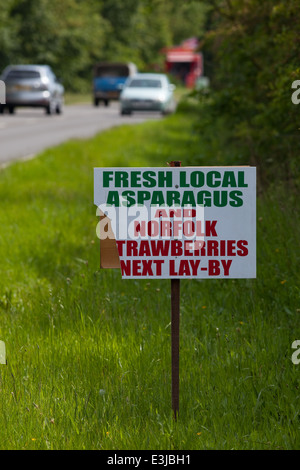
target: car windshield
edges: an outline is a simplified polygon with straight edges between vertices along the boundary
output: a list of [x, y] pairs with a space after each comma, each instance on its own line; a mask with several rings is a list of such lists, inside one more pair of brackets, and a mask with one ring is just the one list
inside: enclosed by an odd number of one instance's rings
[[157, 79], [134, 79], [130, 82], [129, 87], [140, 88], [161, 88], [162, 86], [161, 81]]
[[38, 71], [28, 70], [10, 70], [6, 78], [8, 80], [14, 80], [18, 79], [19, 80], [36, 78], [40, 78], [40, 74]]

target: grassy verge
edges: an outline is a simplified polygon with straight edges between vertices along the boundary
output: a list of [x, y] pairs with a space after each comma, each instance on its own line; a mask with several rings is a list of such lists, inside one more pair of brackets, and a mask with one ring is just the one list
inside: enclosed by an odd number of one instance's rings
[[258, 275], [256, 280], [181, 281], [181, 308], [180, 419], [174, 423], [171, 412], [170, 322], [170, 285], [168, 281], [122, 281], [118, 271], [99, 269], [99, 247], [95, 232], [97, 221], [96, 208], [93, 204], [93, 166], [165, 166], [167, 161], [177, 159], [203, 165], [226, 164], [221, 154], [215, 161], [193, 128], [194, 113], [190, 109], [188, 114], [180, 112], [162, 121], [123, 127], [105, 132], [88, 141], [74, 141], [46, 151], [39, 158], [10, 166], [0, 173], [1, 206], [0, 279], [0, 339], [6, 342], [8, 364], [0, 366], [0, 449], [299, 449], [299, 366], [292, 363], [292, 341], [300, 339], [299, 318], [299, 221], [295, 216], [295, 196], [282, 188], [270, 189], [258, 202]]
[[92, 92], [88, 93], [76, 93], [66, 92], [65, 95], [65, 104], [68, 105], [78, 104], [85, 103], [92, 103], [93, 101], [92, 96]]

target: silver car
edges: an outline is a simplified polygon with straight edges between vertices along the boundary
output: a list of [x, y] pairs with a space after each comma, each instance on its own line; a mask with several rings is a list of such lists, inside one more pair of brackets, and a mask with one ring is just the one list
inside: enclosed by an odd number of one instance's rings
[[9, 109], [9, 113], [13, 114], [16, 107], [40, 107], [44, 108], [47, 114], [57, 113], [58, 114], [62, 112], [64, 103], [64, 87], [58, 80], [52, 70], [48, 65], [12, 65], [5, 68], [0, 78], [5, 82], [6, 88], [6, 104], [0, 106], [0, 112], [3, 112], [5, 106]]
[[164, 114], [174, 112], [176, 106], [173, 92], [175, 88], [175, 86], [169, 82], [168, 78], [165, 74], [153, 73], [139, 73], [128, 79], [125, 84], [120, 96], [120, 112], [122, 115], [126, 114], [130, 114], [134, 111], [158, 111]]

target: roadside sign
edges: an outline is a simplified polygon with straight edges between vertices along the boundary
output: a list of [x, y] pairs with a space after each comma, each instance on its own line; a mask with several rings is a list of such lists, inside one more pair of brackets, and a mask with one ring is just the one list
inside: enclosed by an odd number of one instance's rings
[[156, 278], [167, 279], [177, 279], [256, 278], [256, 169], [252, 167], [209, 167], [127, 168], [94, 168], [94, 199], [100, 219], [97, 228], [97, 234], [100, 239], [101, 268], [119, 268], [123, 278], [130, 279]]

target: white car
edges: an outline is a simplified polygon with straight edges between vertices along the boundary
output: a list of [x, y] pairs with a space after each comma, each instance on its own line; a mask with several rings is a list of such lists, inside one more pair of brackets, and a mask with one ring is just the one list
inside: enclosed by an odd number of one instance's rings
[[175, 85], [170, 83], [168, 78], [165, 74], [153, 73], [138, 73], [131, 77], [127, 80], [120, 95], [120, 113], [123, 115], [130, 114], [134, 111], [157, 111], [163, 114], [174, 112], [176, 107], [174, 96]]

